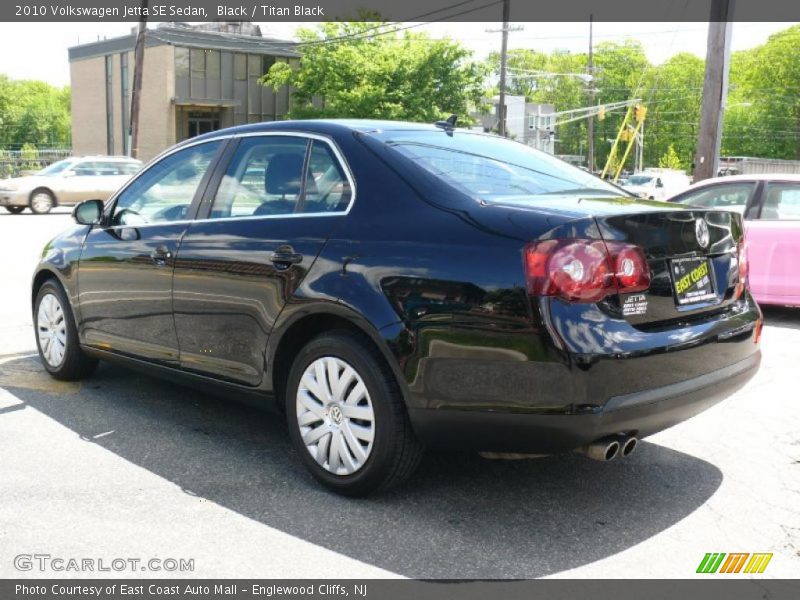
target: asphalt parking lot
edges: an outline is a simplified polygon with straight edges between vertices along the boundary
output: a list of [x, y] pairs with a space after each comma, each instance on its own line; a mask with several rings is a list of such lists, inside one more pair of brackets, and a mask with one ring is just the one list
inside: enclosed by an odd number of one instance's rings
[[[572, 454], [525, 461], [490, 461], [471, 454], [430, 454], [412, 481], [391, 494], [365, 500], [346, 500], [322, 490], [307, 475], [291, 448], [281, 420], [273, 415], [105, 364], [83, 383], [58, 383], [47, 376], [36, 358], [30, 311], [29, 279], [44, 242], [71, 223], [67, 210], [44, 216], [0, 212], [0, 577], [57, 577], [65, 572], [18, 571], [13, 558], [23, 553], [111, 561], [116, 558], [194, 559], [194, 571], [168, 575], [204, 577], [394, 577], [439, 578], [622, 577], [691, 578], [706, 552], [774, 552], [764, 577], [798, 577], [800, 569], [800, 309], [767, 308], [761, 371], [743, 390], [694, 419], [647, 439], [629, 459], [603, 464]], [[66, 573], [71, 576], [159, 576], [165, 573], [139, 571]]]

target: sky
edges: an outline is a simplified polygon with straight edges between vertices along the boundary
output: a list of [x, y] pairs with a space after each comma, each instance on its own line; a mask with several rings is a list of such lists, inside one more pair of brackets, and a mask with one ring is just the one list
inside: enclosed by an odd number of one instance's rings
[[[39, 79], [60, 86], [69, 84], [69, 70], [67, 49], [72, 46], [130, 33], [133, 23], [0, 23], [0, 72], [16, 79]], [[663, 62], [676, 53], [686, 51], [705, 57], [707, 24], [694, 22], [683, 23], [658, 22], [654, 23], [594, 23], [594, 43], [632, 39], [641, 41], [650, 61], [656, 64]], [[509, 35], [509, 48], [532, 48], [545, 51], [560, 49], [584, 53], [588, 47], [588, 23], [513, 23], [522, 29]], [[485, 58], [490, 52], [499, 50], [501, 33], [486, 31], [499, 28], [499, 23], [439, 22], [416, 27], [411, 31], [425, 31], [432, 37], [448, 37], [459, 40], [472, 50], [477, 58]], [[734, 51], [747, 49], [764, 43], [771, 34], [789, 27], [794, 23], [735, 23], [733, 28], [732, 47]], [[292, 40], [297, 26], [313, 27], [312, 23], [272, 23], [259, 23], [265, 36]]]

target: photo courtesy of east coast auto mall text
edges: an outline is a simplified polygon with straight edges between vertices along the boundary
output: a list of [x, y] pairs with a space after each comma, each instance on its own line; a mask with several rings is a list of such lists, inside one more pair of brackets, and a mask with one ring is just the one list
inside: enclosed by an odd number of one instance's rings
[[268, 0], [14, 0], [0, 5], [0, 549], [1, 600], [441, 600], [561, 598], [794, 600], [800, 596], [800, 409], [797, 390], [800, 334], [800, 6], [780, 0], [560, 0]]

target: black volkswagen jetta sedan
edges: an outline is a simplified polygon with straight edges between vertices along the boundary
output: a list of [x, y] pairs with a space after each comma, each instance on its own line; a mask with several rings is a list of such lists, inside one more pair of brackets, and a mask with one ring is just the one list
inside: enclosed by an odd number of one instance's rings
[[214, 132], [179, 144], [158, 157], [107, 202], [87, 201], [73, 211], [77, 224], [47, 245], [33, 279], [32, 300], [38, 345], [44, 367], [57, 379], [87, 378], [101, 358], [278, 407], [285, 414], [293, 446], [315, 478], [338, 492], [357, 496], [396, 485], [413, 471], [425, 446], [455, 446], [497, 455], [553, 453], [576, 450], [603, 461], [630, 454], [639, 439], [693, 416], [742, 386], [759, 368], [761, 313], [747, 289], [746, 249], [740, 215], [634, 199], [613, 185], [517, 142], [438, 125], [367, 121], [291, 121], [250, 125]]

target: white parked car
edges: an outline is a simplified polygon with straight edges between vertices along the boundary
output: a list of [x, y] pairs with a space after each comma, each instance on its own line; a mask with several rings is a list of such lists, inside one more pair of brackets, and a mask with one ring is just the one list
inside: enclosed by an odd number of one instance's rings
[[688, 188], [691, 182], [690, 178], [681, 171], [666, 169], [649, 169], [632, 175], [621, 185], [625, 190], [641, 198], [656, 200], [665, 200], [679, 193]]
[[52, 164], [33, 175], [0, 180], [0, 205], [13, 214], [20, 214], [27, 206], [36, 214], [46, 214], [56, 205], [75, 205], [85, 200], [94, 199], [106, 200], [142, 167], [142, 162], [128, 157], [91, 156], [87, 157], [65, 159]]

